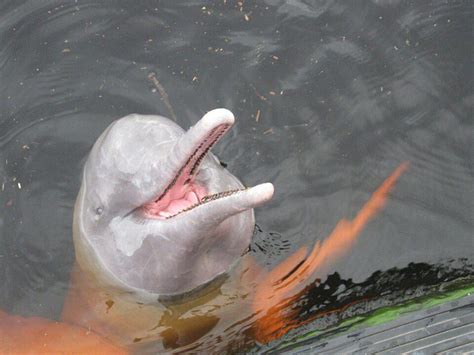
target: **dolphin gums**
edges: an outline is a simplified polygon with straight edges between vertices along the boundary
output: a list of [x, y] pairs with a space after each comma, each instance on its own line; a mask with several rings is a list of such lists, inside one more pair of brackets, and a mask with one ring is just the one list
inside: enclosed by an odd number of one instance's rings
[[99, 284], [123, 291], [132, 298], [146, 303], [190, 293], [202, 288], [228, 272], [232, 266], [248, 249], [255, 225], [253, 208], [270, 200], [275, 189], [270, 182], [247, 188], [224, 168], [210, 150], [234, 124], [234, 115], [227, 109], [219, 108], [208, 112], [192, 127], [186, 131], [169, 119], [160, 116], [132, 114], [113, 122], [96, 141], [85, 164], [81, 188], [75, 205], [73, 234], [77, 264], [82, 271], [94, 276]]

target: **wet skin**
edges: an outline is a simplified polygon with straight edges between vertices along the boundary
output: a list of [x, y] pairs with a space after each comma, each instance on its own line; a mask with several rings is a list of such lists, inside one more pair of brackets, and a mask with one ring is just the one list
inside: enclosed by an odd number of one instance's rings
[[134, 299], [146, 303], [183, 294], [203, 285], [226, 273], [248, 248], [254, 227], [253, 208], [271, 199], [274, 185], [268, 183], [245, 189], [239, 180], [227, 171], [209, 151], [234, 123], [234, 115], [226, 109], [216, 109], [209, 112], [186, 132], [171, 120], [158, 116], [131, 115], [114, 122], [97, 140], [84, 167], [83, 180], [75, 208], [74, 219], [74, 240], [77, 261], [81, 269], [95, 275], [106, 285], [127, 291]]
[[341, 220], [332, 233], [310, 251], [304, 246], [268, 273], [246, 253], [254, 228], [253, 209], [271, 199], [274, 187], [268, 183], [245, 189], [240, 181], [223, 168], [209, 150], [235, 121], [229, 110], [219, 109], [210, 112], [186, 132], [170, 120], [157, 116], [130, 115], [115, 122], [100, 136], [93, 148], [85, 165], [82, 185], [76, 202], [73, 233], [76, 252], [76, 264], [71, 276], [71, 284], [62, 315], [63, 321], [89, 329], [115, 344], [133, 349], [151, 343], [161, 343], [163, 349], [186, 346], [203, 337], [212, 329], [213, 333], [223, 332], [238, 320], [248, 317], [257, 320], [251, 325], [253, 337], [262, 343], [273, 340], [298, 325], [284, 309], [316, 279], [319, 268], [344, 255], [351, 247], [364, 227], [383, 207], [398, 178], [408, 167], [407, 163], [400, 165], [372, 196], [352, 221]]

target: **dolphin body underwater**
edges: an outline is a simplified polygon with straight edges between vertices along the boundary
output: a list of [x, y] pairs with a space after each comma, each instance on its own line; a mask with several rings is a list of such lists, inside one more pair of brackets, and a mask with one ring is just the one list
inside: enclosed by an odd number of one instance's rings
[[[0, 311], [0, 332], [5, 329], [4, 346], [0, 345], [0, 353], [21, 349], [34, 350], [88, 352], [93, 349], [117, 354], [120, 349], [138, 351], [153, 343], [153, 351], [177, 348], [190, 349], [211, 330], [222, 334], [239, 319], [250, 318], [255, 320], [250, 326], [254, 338], [261, 342], [271, 341], [297, 326], [282, 309], [281, 304], [288, 304], [314, 280], [316, 271], [335, 257], [341, 257], [353, 244], [365, 225], [382, 209], [399, 176], [408, 168], [407, 163], [400, 165], [372, 196], [352, 221], [341, 220], [331, 235], [308, 252], [304, 246], [268, 272], [259, 267], [248, 251], [255, 224], [253, 209], [272, 199], [274, 188], [270, 182], [247, 188], [223, 167], [210, 150], [234, 123], [234, 115], [226, 109], [216, 109], [209, 112], [186, 132], [174, 122], [164, 117], [133, 114], [113, 122], [96, 141], [86, 162], [74, 212], [73, 235], [76, 257], [76, 263], [71, 274], [71, 284], [64, 304], [61, 323], [7, 315]], [[46, 341], [37, 331], [38, 327], [53, 334], [67, 334], [57, 345], [51, 335]], [[13, 324], [23, 331], [19, 337]]]

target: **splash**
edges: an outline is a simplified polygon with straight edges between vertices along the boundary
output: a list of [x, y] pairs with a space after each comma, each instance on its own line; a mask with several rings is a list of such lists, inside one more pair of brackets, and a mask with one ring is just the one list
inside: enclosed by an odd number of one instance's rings
[[372, 219], [383, 209], [396, 182], [403, 173], [408, 169], [409, 163], [404, 162], [394, 170], [391, 174], [372, 195], [369, 200], [365, 203], [353, 220], [341, 219], [331, 234], [322, 242], [317, 242], [308, 256], [306, 247], [301, 248], [268, 273], [258, 284], [253, 307], [255, 312], [264, 314], [256, 322], [254, 326], [254, 335], [257, 341], [266, 343], [280, 337], [292, 329], [301, 326], [301, 322], [294, 321], [294, 302], [297, 298], [299, 293], [315, 280], [315, 273], [324, 266], [341, 257], [351, 249], [360, 233], [368, 223]]

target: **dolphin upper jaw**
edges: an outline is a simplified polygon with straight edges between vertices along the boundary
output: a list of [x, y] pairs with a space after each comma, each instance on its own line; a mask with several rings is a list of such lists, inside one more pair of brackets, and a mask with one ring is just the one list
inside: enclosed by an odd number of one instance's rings
[[[210, 112], [186, 132], [169, 120], [158, 116], [131, 115], [113, 123], [96, 142], [86, 163], [82, 185], [76, 204], [74, 219], [74, 236], [77, 260], [81, 267], [95, 275], [105, 284], [148, 296], [178, 294], [187, 292], [209, 282], [226, 272], [248, 247], [254, 229], [254, 214], [252, 208], [269, 200], [273, 194], [273, 185], [265, 183], [246, 190], [239, 180], [222, 167], [209, 150], [234, 123], [234, 117], [228, 110], [218, 109]], [[182, 211], [175, 206], [186, 206]]]

